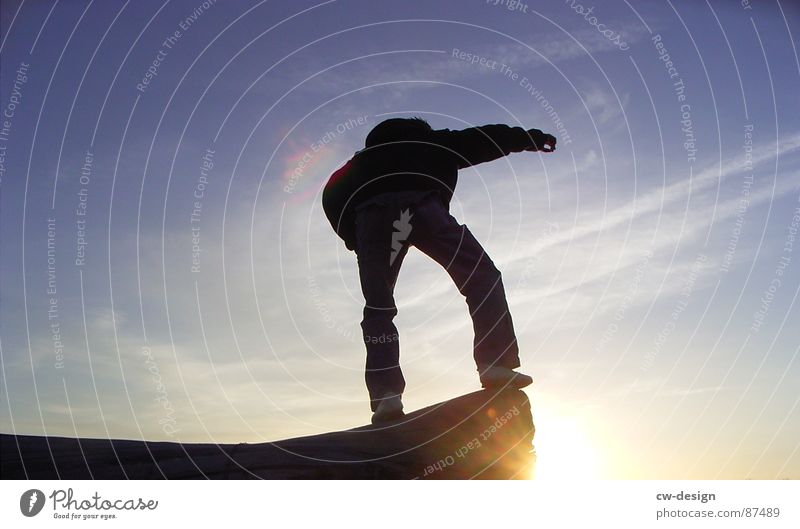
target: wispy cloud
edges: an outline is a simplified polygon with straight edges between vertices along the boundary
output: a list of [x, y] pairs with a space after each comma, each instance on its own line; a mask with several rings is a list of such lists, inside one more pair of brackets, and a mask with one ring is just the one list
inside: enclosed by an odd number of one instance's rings
[[[623, 205], [606, 212], [598, 212], [590, 217], [601, 220], [585, 224], [536, 242], [530, 247], [530, 251], [518, 256], [517, 259], [522, 260], [550, 247], [595, 234], [602, 230], [610, 230], [621, 225], [630, 224], [634, 219], [664, 210], [668, 206], [680, 201], [686, 201], [690, 194], [695, 197], [699, 194], [735, 175], [740, 174], [744, 171], [744, 155], [726, 160], [719, 166], [710, 166], [700, 171], [691, 178], [682, 178], [664, 187], [650, 190]], [[800, 134], [794, 134], [775, 148], [770, 146], [755, 149], [752, 161], [754, 167], [794, 152], [800, 149]], [[727, 203], [729, 207], [737, 201]]]

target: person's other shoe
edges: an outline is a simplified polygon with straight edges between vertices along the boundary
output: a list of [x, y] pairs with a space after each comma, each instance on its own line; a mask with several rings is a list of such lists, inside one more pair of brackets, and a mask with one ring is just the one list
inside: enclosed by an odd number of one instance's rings
[[401, 395], [387, 395], [381, 399], [371, 419], [372, 424], [386, 422], [401, 418], [404, 416], [402, 400], [401, 399]]
[[480, 381], [483, 388], [497, 388], [508, 387], [518, 389], [524, 388], [533, 382], [532, 377], [505, 367], [499, 366], [479, 366], [478, 368]]

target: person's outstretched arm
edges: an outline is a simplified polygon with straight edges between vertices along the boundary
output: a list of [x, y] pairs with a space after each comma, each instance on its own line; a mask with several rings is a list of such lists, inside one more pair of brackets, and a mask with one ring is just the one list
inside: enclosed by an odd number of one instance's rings
[[493, 124], [453, 131], [448, 129], [434, 130], [433, 134], [434, 142], [449, 151], [456, 159], [459, 169], [501, 158], [513, 152], [532, 151], [552, 152], [556, 145], [556, 138], [537, 129], [526, 130], [520, 127], [512, 127], [501, 124]]

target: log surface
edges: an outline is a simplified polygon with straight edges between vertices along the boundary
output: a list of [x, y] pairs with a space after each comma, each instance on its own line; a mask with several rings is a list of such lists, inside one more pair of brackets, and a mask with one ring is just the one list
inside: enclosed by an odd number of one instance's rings
[[399, 420], [376, 426], [370, 425], [343, 431], [257, 444], [205, 444], [11, 435], [0, 434], [0, 478], [5, 479], [352, 479], [518, 479], [529, 477], [532, 471], [534, 427], [527, 395], [520, 390], [482, 390], [418, 410]]

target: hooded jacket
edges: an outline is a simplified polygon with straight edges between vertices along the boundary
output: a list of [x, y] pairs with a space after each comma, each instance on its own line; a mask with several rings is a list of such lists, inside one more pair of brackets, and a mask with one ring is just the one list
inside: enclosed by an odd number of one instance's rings
[[332, 174], [325, 186], [322, 197], [323, 210], [336, 233], [340, 236], [349, 250], [355, 250], [355, 208], [361, 203], [377, 195], [390, 192], [435, 190], [439, 192], [444, 204], [448, 208], [455, 188], [459, 169], [500, 158], [512, 152], [519, 152], [536, 148], [531, 134], [523, 128], [494, 124], [458, 130], [443, 129], [420, 132], [419, 137], [374, 146], [357, 151], [354, 156]]

